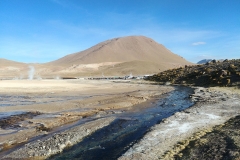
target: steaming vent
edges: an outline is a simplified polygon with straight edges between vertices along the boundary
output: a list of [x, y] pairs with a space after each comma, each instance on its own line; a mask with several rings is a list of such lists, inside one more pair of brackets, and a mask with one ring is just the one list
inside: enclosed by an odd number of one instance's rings
[[33, 66], [29, 66], [28, 77], [29, 80], [33, 80], [35, 71], [35, 68]]

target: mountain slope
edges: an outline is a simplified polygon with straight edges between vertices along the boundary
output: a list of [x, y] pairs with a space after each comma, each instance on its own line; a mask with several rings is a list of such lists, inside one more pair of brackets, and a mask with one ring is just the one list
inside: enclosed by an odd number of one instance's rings
[[0, 58], [0, 67], [13, 66], [18, 66], [27, 65], [24, 63], [18, 62], [5, 59]]
[[67, 55], [59, 59], [48, 63], [42, 64], [27, 64], [21, 63], [0, 59], [0, 77], [7, 77], [12, 78], [17, 77], [21, 77], [25, 78], [28, 77], [29, 65], [34, 67], [34, 74], [35, 78], [40, 77], [44, 78], [65, 77], [74, 77], [105, 76], [120, 76], [132, 74], [137, 75], [152, 74], [169, 69], [192, 64], [181, 57], [173, 53], [166, 48], [162, 45], [149, 38], [142, 36], [130, 36], [126, 37], [116, 38], [102, 42], [90, 48], [83, 51]]
[[184, 64], [191, 64], [185, 60], [167, 49], [162, 45], [149, 38], [142, 36], [129, 36], [127, 37], [117, 38], [105, 41], [94, 46], [84, 51], [68, 55], [62, 58], [55, 61], [48, 63], [55, 65], [62, 65], [85, 64], [100, 63], [107, 62], [120, 62], [141, 61], [145, 61], [161, 63], [162, 62], [166, 62]]

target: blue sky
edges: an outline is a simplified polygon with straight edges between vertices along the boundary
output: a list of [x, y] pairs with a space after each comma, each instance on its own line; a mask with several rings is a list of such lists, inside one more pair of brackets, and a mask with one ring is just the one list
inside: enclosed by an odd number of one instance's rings
[[147, 0], [46, 0], [0, 0], [0, 58], [8, 59], [23, 62], [37, 62], [42, 63], [54, 60], [62, 57], [68, 54], [84, 50], [98, 43], [108, 39], [125, 36], [136, 35], [143, 35], [151, 38], [167, 47], [171, 51], [183, 57], [189, 61], [194, 62], [207, 58], [224, 59], [240, 58], [240, 0], [234, 0]]

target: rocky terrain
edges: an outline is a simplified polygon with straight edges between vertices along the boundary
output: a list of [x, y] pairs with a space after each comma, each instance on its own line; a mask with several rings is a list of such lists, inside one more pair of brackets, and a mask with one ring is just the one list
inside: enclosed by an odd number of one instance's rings
[[39, 112], [28, 112], [26, 113], [18, 114], [5, 117], [1, 118], [0, 116], [0, 128], [4, 129], [14, 127], [12, 128], [17, 127], [19, 126], [15, 124], [19, 123], [17, 122], [23, 121], [27, 119], [31, 119], [36, 116], [42, 114]]
[[[239, 130], [239, 98], [240, 76], [240, 60], [237, 59], [220, 61], [212, 60], [203, 65], [187, 66], [168, 70], [146, 78], [151, 81], [156, 81], [162, 84], [176, 84], [194, 86], [199, 86], [208, 87], [199, 90], [198, 93], [190, 96], [196, 103], [194, 106], [178, 114], [174, 117], [170, 117], [167, 121], [172, 129], [176, 126], [180, 132], [184, 130], [188, 130], [187, 134], [183, 135], [185, 136], [189, 134], [193, 128], [197, 129], [188, 136], [183, 139], [180, 133], [176, 133], [177, 138], [172, 136], [167, 132], [168, 135], [162, 136], [166, 139], [155, 144], [157, 145], [164, 144], [165, 148], [151, 153], [150, 159], [173, 159], [195, 160], [199, 159], [204, 160], [232, 159], [236, 160], [240, 158], [240, 152], [239, 139], [240, 135]], [[128, 151], [121, 159], [136, 159], [136, 157], [142, 157], [149, 158], [149, 152], [141, 152], [140, 148], [142, 149], [144, 145], [150, 150], [152, 148], [140, 142], [133, 147], [131, 151], [134, 154], [129, 154], [134, 158], [129, 158]], [[154, 135], [157, 129], [162, 133], [163, 128], [165, 121], [154, 131], [146, 135], [146, 139], [150, 139], [150, 136]], [[172, 148], [167, 151], [166, 141], [172, 142], [172, 139], [176, 139], [175, 144], [171, 144]], [[198, 126], [201, 120], [204, 120], [206, 126]], [[195, 121], [192, 125], [188, 122], [193, 116]], [[187, 115], [191, 114], [194, 109], [197, 112], [195, 116], [192, 115], [188, 117]], [[197, 117], [196, 115], [202, 115], [204, 114], [208, 115], [208, 117]], [[179, 122], [176, 122], [177, 126], [172, 122], [177, 121]], [[186, 123], [181, 124], [184, 120]], [[153, 140], [156, 138], [151, 138]]]
[[156, 81], [165, 83], [178, 84], [184, 84], [198, 86], [239, 86], [240, 84], [240, 59], [234, 59], [232, 60], [224, 60], [223, 62], [219, 62], [215, 60], [213, 60], [203, 65], [199, 65], [187, 66], [168, 70], [159, 73], [147, 78], [147, 80]]
[[[240, 111], [239, 102], [240, 104], [240, 95], [235, 93], [224, 92], [215, 88], [209, 88], [197, 87], [195, 93], [191, 95], [191, 98], [196, 104], [189, 108], [181, 112], [177, 112], [172, 116], [163, 120], [163, 121], [151, 128], [151, 130], [137, 143], [132, 146], [123, 156], [118, 159], [123, 160], [142, 160], [149, 159], [153, 160], [160, 159], [168, 160], [173, 159], [177, 159], [212, 160], [229, 159], [240, 158], [239, 138], [240, 136], [238, 119], [233, 119], [226, 123], [231, 125], [226, 125], [225, 129], [222, 124], [229, 119], [239, 115]], [[221, 127], [215, 127], [216, 129], [212, 128], [217, 125], [221, 125]], [[201, 147], [199, 143], [203, 144]], [[196, 143], [196, 145], [191, 145]]]
[[177, 155], [174, 157], [178, 160], [184, 160], [205, 159], [235, 159], [235, 160], [239, 159], [240, 155], [240, 116], [235, 116], [237, 117], [232, 118], [223, 124], [214, 127], [212, 132], [208, 133], [200, 138], [190, 142], [186, 147], [184, 150], [183, 150]]

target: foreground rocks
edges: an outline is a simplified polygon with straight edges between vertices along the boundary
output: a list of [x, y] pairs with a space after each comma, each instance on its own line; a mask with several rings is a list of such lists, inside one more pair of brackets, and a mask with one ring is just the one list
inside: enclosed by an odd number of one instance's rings
[[36, 116], [41, 114], [41, 113], [37, 111], [38, 112], [28, 112], [16, 115], [12, 115], [8, 117], [0, 119], [0, 128], [4, 129], [9, 128], [14, 128], [19, 127], [21, 126], [17, 125], [18, 122], [23, 121], [27, 119], [31, 119]]
[[237, 94], [230, 94], [221, 92], [216, 90], [203, 88], [196, 88], [195, 93], [191, 96], [193, 101], [197, 102], [194, 106], [184, 111], [175, 113], [174, 115], [164, 120], [159, 124], [152, 127], [151, 131], [146, 134], [142, 139], [126, 152], [123, 156], [118, 159], [123, 160], [142, 160], [149, 159], [153, 160], [158, 159], [167, 159], [165, 160], [173, 159], [181, 151], [188, 146], [190, 142], [200, 138], [209, 132], [212, 132], [212, 129], [214, 126], [222, 124], [229, 119], [240, 114], [240, 109], [239, 105], [240, 101], [240, 96]]
[[176, 159], [187, 160], [202, 159], [200, 160], [207, 159], [238, 159], [240, 156], [240, 116], [235, 116], [237, 117], [232, 118], [225, 123], [221, 125], [214, 127], [213, 131], [196, 140], [189, 143], [190, 144], [186, 146], [186, 148], [176, 155], [175, 156]]
[[179, 84], [183, 84], [199, 86], [240, 86], [240, 59], [235, 59], [237, 60], [224, 60], [223, 62], [219, 62], [215, 60], [214, 60], [203, 65], [199, 65], [180, 67], [181, 68], [172, 69], [156, 74], [147, 78], [147, 80], [155, 81], [164, 83]]

